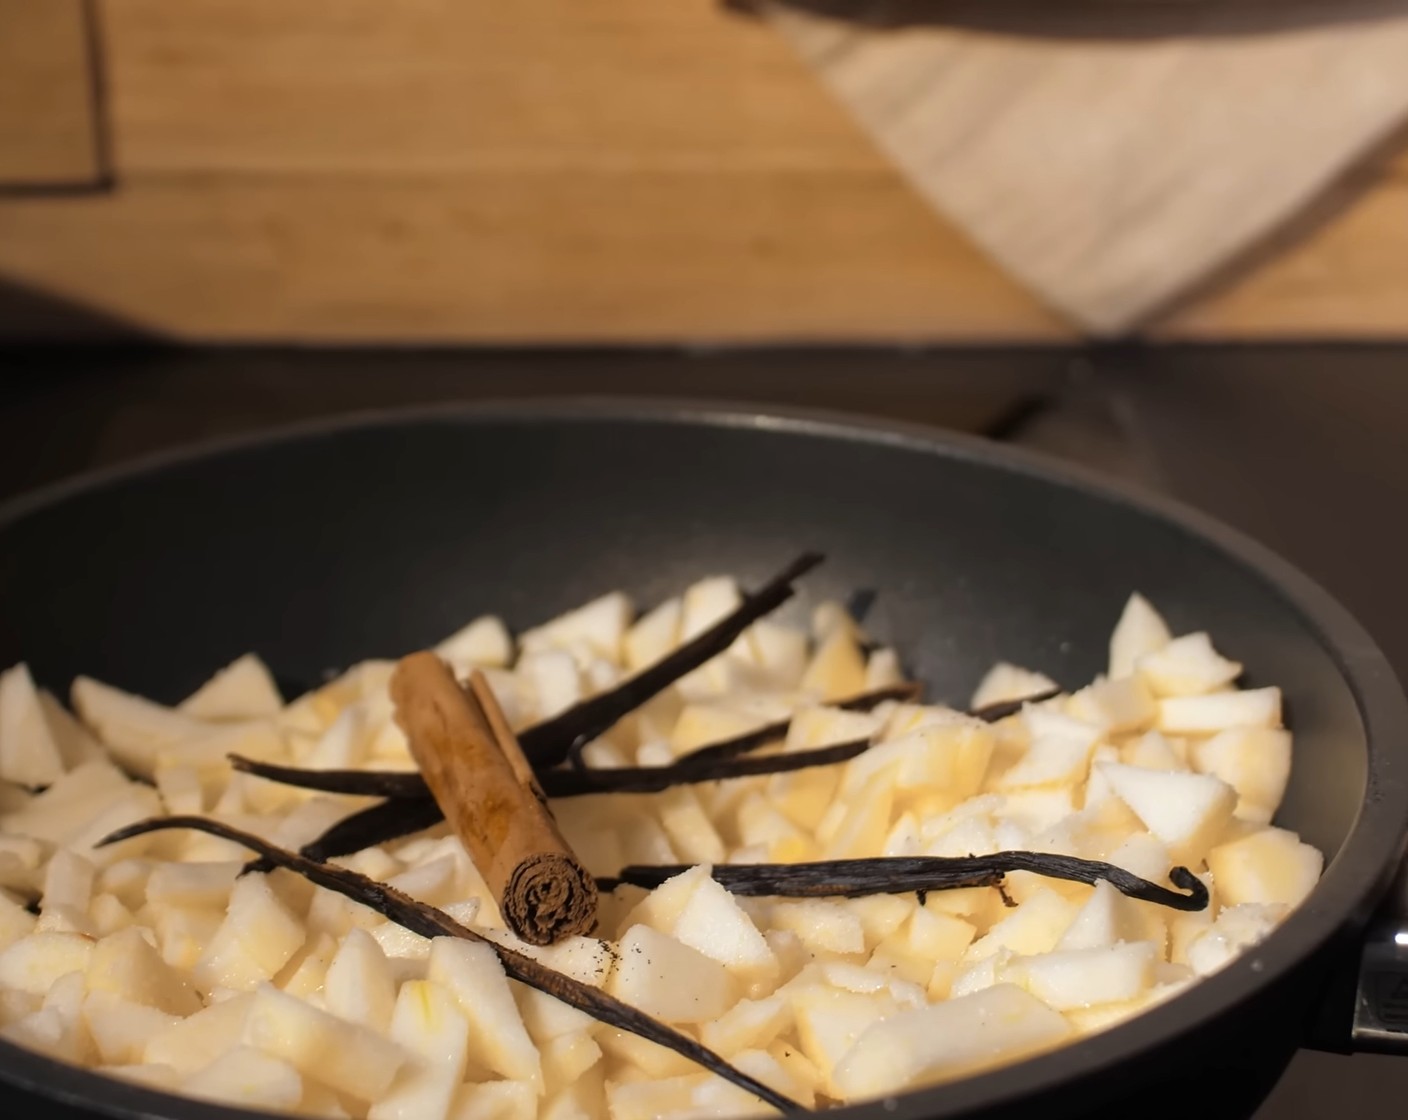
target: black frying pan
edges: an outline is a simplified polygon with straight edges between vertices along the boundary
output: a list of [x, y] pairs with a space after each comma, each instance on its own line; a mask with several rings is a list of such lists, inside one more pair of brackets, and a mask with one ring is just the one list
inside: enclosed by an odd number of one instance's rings
[[[994, 1117], [1248, 1116], [1310, 1032], [1351, 1043], [1352, 992], [1337, 1006], [1335, 977], [1355, 974], [1364, 927], [1398, 865], [1408, 824], [1408, 706], [1387, 664], [1367, 634], [1328, 595], [1268, 551], [1196, 513], [1134, 496], [1069, 469], [979, 443], [912, 428], [720, 408], [566, 403], [396, 413], [319, 425], [176, 456], [62, 485], [0, 510], [0, 665], [27, 658], [40, 681], [61, 691], [80, 672], [171, 702], [192, 691], [213, 668], [252, 648], [263, 654], [291, 693], [320, 681], [330, 668], [425, 646], [473, 614], [493, 610], [520, 628], [616, 586], [649, 604], [708, 572], [761, 580], [803, 548], [830, 553], [794, 608], [868, 587], [879, 591], [867, 626], [899, 649], [932, 698], [962, 701], [992, 660], [1009, 658], [1076, 685], [1103, 669], [1109, 632], [1130, 590], [1148, 594], [1177, 630], [1205, 629], [1260, 682], [1283, 686], [1297, 742], [1293, 779], [1279, 820], [1331, 855], [1325, 877], [1304, 905], [1263, 944], [1215, 977], [1121, 1027], [1057, 1052], [937, 1089], [843, 1111], [844, 1118]], [[87, 1116], [230, 1120], [250, 1115], [119, 1084], [0, 1043], [0, 1114], [58, 1120]], [[1392, 992], [1380, 986], [1360, 1005], [1357, 1039], [1395, 1048]], [[1395, 950], [1380, 939], [1374, 951], [1392, 982]]]

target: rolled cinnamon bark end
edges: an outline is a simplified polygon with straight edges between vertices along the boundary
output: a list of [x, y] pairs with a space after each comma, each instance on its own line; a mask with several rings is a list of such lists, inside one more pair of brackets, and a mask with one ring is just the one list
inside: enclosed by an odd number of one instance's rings
[[590, 934], [596, 923], [598, 895], [595, 879], [574, 857], [543, 853], [520, 862], [511, 874], [503, 898], [503, 914], [508, 925], [522, 940], [535, 945], [549, 945], [569, 936]]
[[560, 833], [533, 775], [483, 678], [463, 689], [447, 665], [431, 652], [408, 655], [400, 661], [390, 683], [395, 716], [431, 794], [495, 896], [510, 930], [529, 944], [546, 945], [568, 936], [590, 932], [595, 927], [598, 895], [595, 884]]

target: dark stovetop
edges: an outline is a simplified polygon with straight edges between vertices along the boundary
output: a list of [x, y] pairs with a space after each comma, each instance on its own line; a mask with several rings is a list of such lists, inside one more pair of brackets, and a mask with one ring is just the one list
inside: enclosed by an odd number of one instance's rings
[[[99, 351], [0, 352], [0, 373], [7, 373], [0, 410], [0, 497], [96, 465], [200, 438], [324, 414], [439, 400], [572, 393], [661, 394], [799, 403], [931, 422], [1041, 449], [1167, 491], [1261, 538], [1319, 579], [1365, 622], [1408, 680], [1408, 532], [1402, 512], [1408, 496], [1408, 347], [1223, 347], [1073, 353], [1064, 351], [479, 351], [475, 352]], [[1302, 1053], [1256, 1120], [1298, 1120], [1397, 1109], [1408, 1096], [1408, 1059], [1348, 1057]]]

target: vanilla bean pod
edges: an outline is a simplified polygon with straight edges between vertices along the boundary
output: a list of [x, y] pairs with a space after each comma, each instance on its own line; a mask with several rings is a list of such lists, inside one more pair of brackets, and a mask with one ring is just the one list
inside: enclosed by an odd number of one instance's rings
[[678, 680], [724, 651], [753, 623], [770, 613], [794, 595], [792, 584], [823, 561], [824, 557], [816, 552], [801, 555], [758, 591], [745, 594], [739, 607], [718, 622], [650, 666], [607, 691], [576, 704], [559, 715], [525, 730], [518, 738], [526, 757], [539, 769], [555, 766], [566, 760], [575, 744], [589, 742]]
[[[798, 897], [861, 897], [875, 894], [921, 892], [1000, 885], [1006, 873], [1020, 871], [1092, 885], [1102, 879], [1126, 896], [1184, 911], [1202, 911], [1209, 903], [1207, 887], [1187, 868], [1179, 866], [1170, 870], [1169, 880], [1187, 894], [1161, 886], [1109, 863], [1059, 855], [1009, 850], [985, 856], [951, 857], [890, 857], [834, 860], [785, 864], [720, 864], [712, 866], [712, 877], [733, 894], [757, 896]], [[689, 869], [688, 865], [640, 866], [627, 866], [615, 877], [598, 879], [599, 890], [608, 891], [623, 883], [650, 889]]]
[[[865, 752], [873, 743], [868, 738], [787, 753], [737, 758], [712, 758], [687, 755], [673, 763], [663, 766], [549, 770], [536, 775], [545, 794], [552, 799], [603, 793], [655, 793], [683, 785], [781, 773], [844, 762]], [[431, 796], [419, 774], [403, 772], [293, 769], [231, 756], [237, 770], [275, 781], [324, 792], [378, 796], [394, 800], [422, 801]], [[390, 822], [395, 816], [389, 810], [378, 818]]]

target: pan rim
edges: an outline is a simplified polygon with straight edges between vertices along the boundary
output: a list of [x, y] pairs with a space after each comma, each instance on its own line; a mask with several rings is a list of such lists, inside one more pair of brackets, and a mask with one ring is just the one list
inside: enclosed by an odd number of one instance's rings
[[[1091, 1078], [1205, 1026], [1238, 1005], [1259, 995], [1347, 930], [1361, 926], [1387, 888], [1408, 843], [1408, 703], [1389, 662], [1358, 620], [1316, 581], [1256, 539], [1180, 501], [1039, 453], [924, 424], [812, 408], [701, 399], [588, 396], [556, 396], [362, 410], [192, 443], [79, 474], [13, 498], [0, 506], [0, 530], [66, 500], [191, 463], [278, 444], [328, 438], [355, 431], [436, 424], [544, 424], [621, 422], [770, 431], [832, 441], [879, 445], [978, 464], [1085, 494], [1172, 525], [1225, 555], [1273, 590], [1313, 633], [1350, 687], [1364, 729], [1369, 785], [1351, 830], [1311, 896], [1267, 940], [1217, 974], [1111, 1030], [1048, 1053], [938, 1086], [832, 1110], [839, 1120], [866, 1120], [882, 1114], [900, 1120], [942, 1120], [1055, 1089], [1063, 1082]], [[100, 1116], [240, 1120], [269, 1115], [206, 1102], [118, 1081], [0, 1040], [0, 1080]]]

